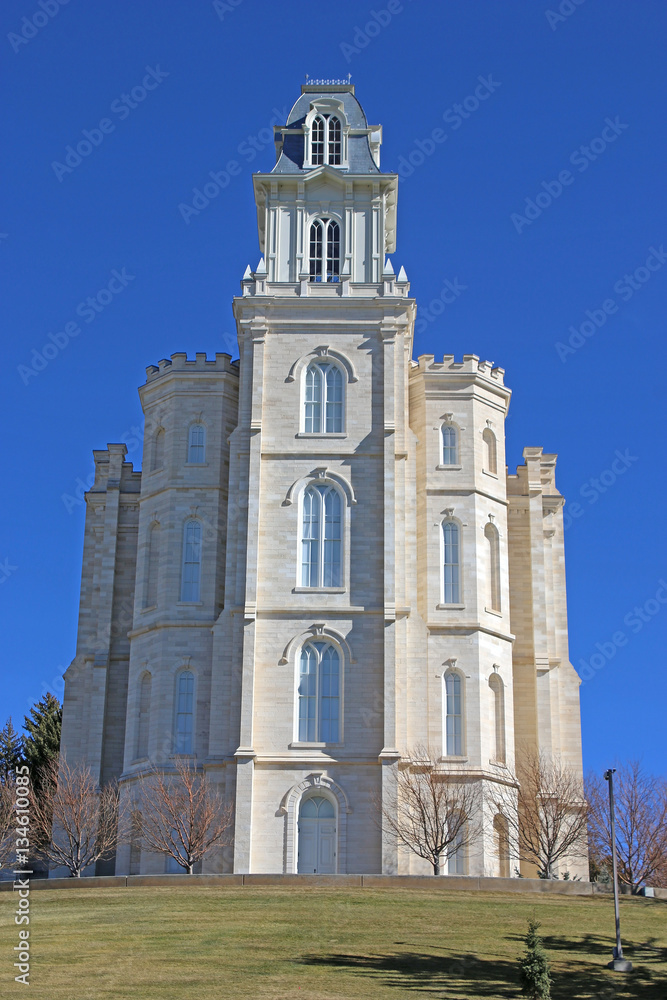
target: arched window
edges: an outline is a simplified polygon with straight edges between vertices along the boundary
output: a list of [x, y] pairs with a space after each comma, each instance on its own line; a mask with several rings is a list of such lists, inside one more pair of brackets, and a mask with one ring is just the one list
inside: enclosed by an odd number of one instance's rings
[[341, 433], [343, 429], [343, 376], [340, 368], [330, 363], [316, 363], [310, 365], [306, 372], [304, 401], [305, 411], [304, 430], [308, 433]]
[[311, 127], [311, 161], [313, 165], [320, 165], [324, 163], [325, 140], [325, 126], [324, 119], [318, 115], [313, 120]]
[[151, 471], [156, 471], [163, 468], [164, 464], [165, 438], [165, 432], [164, 428], [159, 428], [154, 436], [152, 444]]
[[342, 154], [342, 131], [340, 119], [335, 116], [328, 117], [327, 154], [327, 162], [331, 165], [340, 165]]
[[459, 831], [450, 850], [453, 852], [449, 854], [448, 861], [448, 875], [464, 875], [466, 871], [465, 832], [465, 828], [459, 829]]
[[160, 525], [154, 522], [149, 529], [148, 551], [147, 556], [144, 601], [144, 608], [157, 607], [158, 597], [159, 564], [160, 550]]
[[488, 587], [488, 592], [489, 606], [492, 610], [501, 611], [500, 565], [499, 546], [499, 535], [495, 526], [490, 522], [486, 524], [484, 531], [488, 552], [488, 570], [489, 574]]
[[499, 813], [494, 818], [493, 824], [496, 841], [496, 850], [499, 862], [499, 876], [502, 878], [510, 878], [510, 872], [509, 826], [506, 817]]
[[334, 115], [324, 114], [319, 114], [312, 120], [310, 137], [311, 145], [311, 163], [315, 166], [324, 164], [335, 165], [340, 165], [342, 161], [342, 126], [339, 118]]
[[151, 696], [152, 682], [151, 673], [144, 673], [141, 679], [139, 693], [139, 707], [137, 725], [136, 756], [137, 759], [148, 757]]
[[310, 485], [305, 491], [303, 497], [301, 552], [301, 586], [306, 587], [340, 587], [342, 578], [341, 556], [342, 552], [342, 503], [341, 496], [334, 486], [324, 485]]
[[460, 530], [458, 524], [452, 521], [444, 521], [443, 526], [443, 604], [460, 604], [461, 593], [460, 580]]
[[200, 598], [201, 558], [202, 551], [201, 538], [201, 523], [195, 519], [191, 519], [185, 522], [183, 540], [183, 558], [181, 592], [181, 602], [198, 602]]
[[175, 753], [189, 754], [193, 752], [194, 710], [194, 674], [187, 669], [179, 673], [177, 679], [176, 700], [175, 737]]
[[456, 427], [450, 424], [444, 424], [442, 428], [442, 465], [458, 465], [458, 437]]
[[140, 874], [142, 827], [143, 820], [141, 811], [137, 809], [133, 809], [131, 813], [130, 830], [130, 844], [129, 875], [136, 875]]
[[483, 432], [484, 452], [484, 464], [486, 471], [495, 474], [497, 473], [497, 453], [496, 438], [494, 433], [490, 428], [486, 428]]
[[203, 424], [197, 423], [190, 426], [188, 442], [188, 464], [203, 464], [205, 461], [205, 443], [206, 431]]
[[491, 730], [493, 759], [499, 763], [505, 763], [505, 719], [504, 684], [498, 673], [494, 671], [489, 680], [489, 685], [491, 692], [491, 700], [492, 722]]
[[309, 248], [309, 271], [310, 281], [317, 282], [339, 282], [340, 268], [340, 227], [335, 220], [327, 218], [313, 220], [310, 227]]
[[463, 710], [462, 679], [460, 674], [456, 671], [448, 671], [445, 675], [445, 695], [446, 707], [445, 728], [446, 756], [463, 756]]
[[303, 647], [300, 658], [298, 693], [298, 741], [303, 742], [312, 742], [335, 743], [339, 741], [340, 689], [340, 656], [336, 648], [327, 642], [314, 641], [308, 643]]

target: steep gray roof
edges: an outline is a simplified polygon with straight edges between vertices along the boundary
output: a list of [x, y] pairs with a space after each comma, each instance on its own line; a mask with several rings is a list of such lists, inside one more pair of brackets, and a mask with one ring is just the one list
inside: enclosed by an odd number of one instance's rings
[[[304, 154], [304, 136], [301, 131], [312, 102], [320, 97], [333, 98], [340, 101], [351, 129], [368, 129], [368, 123], [364, 112], [354, 93], [354, 85], [343, 85], [338, 86], [324, 86], [306, 85], [302, 87], [302, 93], [290, 111], [287, 122], [282, 128], [283, 148], [271, 173], [306, 173], [303, 166]], [[348, 149], [348, 168], [338, 168], [347, 173], [380, 173], [372, 155], [367, 135], [350, 135]]]

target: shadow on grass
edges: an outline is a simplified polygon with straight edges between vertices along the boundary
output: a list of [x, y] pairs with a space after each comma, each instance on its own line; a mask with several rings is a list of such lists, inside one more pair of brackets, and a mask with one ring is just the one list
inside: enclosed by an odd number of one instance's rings
[[[308, 965], [343, 969], [382, 981], [385, 986], [395, 987], [405, 992], [420, 992], [441, 997], [445, 1000], [467, 1000], [487, 998], [499, 1000], [521, 996], [517, 964], [503, 960], [481, 959], [471, 953], [448, 957], [416, 952], [401, 952], [393, 954], [373, 955], [349, 954], [305, 955], [297, 961]], [[665, 1000], [667, 993], [664, 972], [640, 966], [631, 974], [614, 973], [607, 970], [604, 963], [579, 961], [575, 969], [555, 969], [552, 996], [554, 1000]], [[570, 942], [575, 951], [582, 951], [582, 941]]]

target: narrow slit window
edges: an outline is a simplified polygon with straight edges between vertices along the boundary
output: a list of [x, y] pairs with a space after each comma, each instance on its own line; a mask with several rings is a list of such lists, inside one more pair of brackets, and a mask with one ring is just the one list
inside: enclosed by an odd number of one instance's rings
[[198, 602], [200, 598], [201, 558], [202, 553], [201, 534], [201, 525], [199, 521], [193, 519], [186, 522], [184, 526], [183, 547], [183, 561], [181, 595], [181, 601], [188, 602]]
[[460, 674], [456, 672], [449, 672], [445, 676], [446, 724], [446, 756], [461, 756], [463, 752], [463, 727], [462, 704], [462, 682]]
[[177, 686], [176, 725], [176, 753], [193, 753], [194, 714], [194, 676], [191, 671], [183, 671], [178, 675]]
[[459, 604], [461, 593], [460, 586], [460, 537], [459, 526], [454, 522], [448, 521], [443, 524], [443, 553], [444, 557], [443, 574], [443, 600], [445, 604]]
[[458, 465], [458, 450], [457, 431], [454, 426], [445, 424], [442, 429], [442, 451], [443, 449], [442, 462], [443, 465]]
[[205, 461], [205, 429], [204, 425], [198, 423], [191, 426], [189, 432], [188, 455], [188, 464], [203, 464]]

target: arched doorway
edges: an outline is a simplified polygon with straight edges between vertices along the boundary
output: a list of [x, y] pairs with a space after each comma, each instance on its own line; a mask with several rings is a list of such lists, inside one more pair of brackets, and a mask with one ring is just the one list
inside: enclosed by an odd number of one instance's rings
[[336, 822], [334, 805], [329, 799], [318, 794], [302, 800], [299, 813], [298, 832], [298, 873], [307, 874], [332, 874], [336, 872]]

